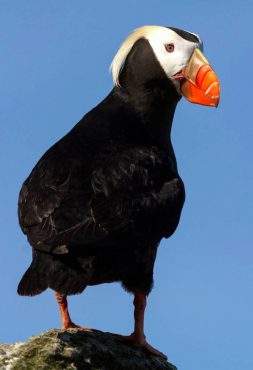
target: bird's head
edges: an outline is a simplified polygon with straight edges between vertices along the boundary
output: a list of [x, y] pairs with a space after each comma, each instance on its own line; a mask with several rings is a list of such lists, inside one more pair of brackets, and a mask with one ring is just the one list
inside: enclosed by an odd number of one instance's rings
[[170, 28], [158, 26], [143, 26], [132, 32], [124, 41], [115, 56], [112, 62], [111, 67], [114, 83], [118, 87], [123, 86], [127, 75], [129, 79], [141, 84], [147, 84], [151, 81], [161, 80], [165, 79], [169, 81], [175, 92], [179, 97], [183, 95], [188, 100], [193, 103], [217, 107], [219, 102], [220, 92], [219, 80], [203, 54], [203, 43], [198, 35], [186, 31], [171, 27]]

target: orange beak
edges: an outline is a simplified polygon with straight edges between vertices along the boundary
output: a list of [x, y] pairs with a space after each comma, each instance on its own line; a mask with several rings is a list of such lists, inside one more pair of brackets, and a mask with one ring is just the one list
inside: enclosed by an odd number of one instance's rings
[[201, 49], [196, 48], [193, 53], [187, 65], [183, 71], [184, 80], [182, 80], [180, 88], [183, 96], [189, 101], [193, 103], [209, 106], [217, 107], [219, 103], [220, 95], [220, 84], [217, 76], [200, 50]]

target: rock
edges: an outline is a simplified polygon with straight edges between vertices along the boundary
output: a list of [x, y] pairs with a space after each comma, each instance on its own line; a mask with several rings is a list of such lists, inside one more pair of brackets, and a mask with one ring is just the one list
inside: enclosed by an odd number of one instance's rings
[[163, 370], [177, 370], [175, 366], [162, 359], [147, 353], [143, 350], [122, 342], [116, 335], [110, 333], [96, 332], [87, 332], [75, 329], [69, 330], [51, 330], [41, 335], [32, 337], [26, 343], [8, 344], [0, 344], [0, 370], [7, 370], [71, 370]]

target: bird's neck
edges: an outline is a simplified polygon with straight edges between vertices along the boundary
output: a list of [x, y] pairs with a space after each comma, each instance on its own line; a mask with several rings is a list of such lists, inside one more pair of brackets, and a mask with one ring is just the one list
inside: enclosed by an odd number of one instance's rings
[[121, 96], [138, 115], [143, 131], [149, 139], [152, 144], [158, 146], [174, 155], [173, 148], [171, 142], [171, 130], [176, 106], [179, 99], [178, 95], [174, 91], [175, 88], [168, 85], [166, 81], [162, 80], [156, 82], [137, 86], [133, 84], [124, 88], [116, 88]]

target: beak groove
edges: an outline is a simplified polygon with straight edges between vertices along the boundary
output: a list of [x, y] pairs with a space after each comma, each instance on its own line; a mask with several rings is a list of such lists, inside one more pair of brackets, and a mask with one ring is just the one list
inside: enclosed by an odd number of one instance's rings
[[187, 65], [183, 71], [185, 79], [181, 83], [181, 91], [183, 96], [189, 101], [193, 103], [209, 106], [217, 107], [219, 103], [220, 95], [220, 84], [217, 76], [205, 57], [200, 50], [201, 49], [196, 48], [193, 53]]

